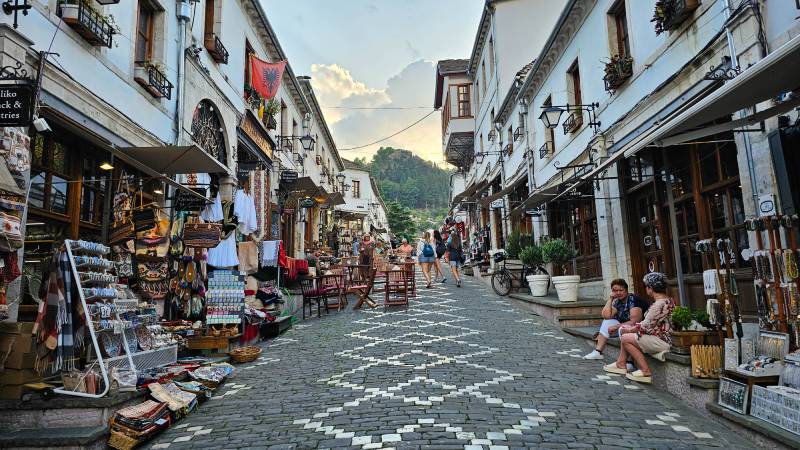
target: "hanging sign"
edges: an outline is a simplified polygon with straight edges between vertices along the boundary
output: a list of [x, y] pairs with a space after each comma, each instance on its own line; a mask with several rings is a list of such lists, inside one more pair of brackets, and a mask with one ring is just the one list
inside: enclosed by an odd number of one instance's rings
[[330, 205], [328, 204], [320, 204], [319, 207], [320, 209], [325, 210], [329, 209], [330, 207]]
[[30, 126], [32, 120], [34, 97], [34, 91], [32, 86], [28, 84], [16, 84], [14, 85], [0, 85], [0, 126]]
[[[205, 200], [197, 196], [191, 194], [183, 190], [178, 190], [176, 193], [176, 209], [180, 211], [198, 211], [205, 207], [207, 203]], [[189, 187], [187, 188], [203, 196], [207, 196], [206, 188], [200, 187]]]
[[774, 196], [770, 193], [759, 195], [759, 215], [762, 217], [766, 217], [775, 215], [776, 213]]
[[493, 201], [492, 201], [490, 205], [491, 208], [494, 209], [499, 209], [503, 208], [503, 200], [501, 199], [497, 199]]
[[300, 207], [305, 208], [309, 208], [313, 207], [316, 203], [314, 199], [310, 197], [307, 197], [300, 199], [299, 203]]
[[281, 181], [287, 183], [291, 183], [295, 182], [298, 178], [298, 171], [285, 170], [281, 172]]
[[294, 208], [283, 208], [283, 214], [286, 215], [290, 215], [294, 214], [295, 210]]

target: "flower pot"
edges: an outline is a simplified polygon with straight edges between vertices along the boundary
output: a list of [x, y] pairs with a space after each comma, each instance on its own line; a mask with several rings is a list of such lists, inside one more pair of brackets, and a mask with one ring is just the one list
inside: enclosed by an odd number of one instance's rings
[[672, 346], [671, 350], [675, 353], [682, 354], [690, 354], [690, 349], [692, 345], [703, 345], [704, 343], [706, 333], [702, 331], [671, 331], [670, 333], [672, 340]]
[[69, 24], [73, 24], [79, 22], [79, 5], [75, 4], [60, 4], [61, 12], [61, 17], [63, 21]]
[[528, 282], [532, 296], [539, 297], [546, 296], [548, 292], [549, 286], [549, 275], [528, 275], [526, 278]]
[[567, 275], [565, 276], [556, 276], [552, 277], [552, 282], [554, 286], [560, 302], [577, 302], [577, 295], [578, 285], [580, 281], [580, 275]]

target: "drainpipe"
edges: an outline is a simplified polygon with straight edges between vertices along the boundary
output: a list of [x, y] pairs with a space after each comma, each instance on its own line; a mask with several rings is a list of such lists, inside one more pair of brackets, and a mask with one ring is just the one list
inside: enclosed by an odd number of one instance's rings
[[179, 24], [178, 29], [177, 67], [176, 82], [176, 105], [175, 124], [176, 128], [175, 145], [180, 145], [182, 141], [182, 137], [184, 114], [184, 105], [185, 97], [184, 93], [185, 77], [185, 47], [187, 31], [187, 24], [190, 19], [190, 6], [188, 0], [178, 0], [176, 13]]
[[[734, 39], [728, 22], [734, 9], [732, 0], [724, 0], [724, 9], [723, 14], [726, 25], [725, 28], [727, 44], [733, 70], [738, 69], [739, 65], [737, 55]], [[745, 149], [753, 201], [754, 208], [758, 207], [758, 195], [755, 166], [753, 160], [752, 147], [749, 136], [746, 132], [741, 133]], [[740, 118], [744, 116], [741, 110], [735, 114]]]

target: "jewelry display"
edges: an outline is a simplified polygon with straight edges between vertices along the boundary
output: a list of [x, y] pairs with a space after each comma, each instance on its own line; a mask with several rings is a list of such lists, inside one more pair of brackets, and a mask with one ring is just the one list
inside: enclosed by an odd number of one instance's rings
[[720, 380], [718, 400], [719, 405], [737, 412], [741, 414], [746, 414], [748, 395], [748, 386], [745, 384], [725, 377], [721, 377]]

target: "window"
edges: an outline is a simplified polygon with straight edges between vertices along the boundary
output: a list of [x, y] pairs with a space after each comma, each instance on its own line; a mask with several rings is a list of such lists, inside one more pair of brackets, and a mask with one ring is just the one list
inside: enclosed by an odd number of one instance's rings
[[61, 140], [55, 138], [55, 132], [47, 135], [37, 133], [32, 140], [32, 163], [30, 196], [29, 200], [30, 206], [64, 216], [68, 215], [68, 197], [69, 186], [72, 179], [69, 175], [70, 171], [71, 157], [74, 150]]
[[205, 18], [204, 31], [206, 35], [215, 33], [214, 32], [215, 18], [216, 0], [206, 0], [205, 7]]
[[449, 125], [449, 121], [451, 117], [451, 100], [450, 89], [448, 88], [445, 98], [444, 104], [444, 108], [442, 112], [442, 135], [446, 134], [446, 131]]
[[571, 96], [572, 104], [577, 105], [582, 104], [581, 83], [580, 76], [580, 72], [579, 67], [577, 59], [572, 65], [568, 71], [569, 82], [569, 86], [571, 89]]
[[495, 66], [494, 47], [493, 38], [490, 38], [489, 41], [489, 50], [488, 48], [489, 53], [490, 71], [489, 70], [491, 76], [493, 76], [495, 70]]
[[485, 94], [487, 87], [486, 68], [485, 61], [482, 61], [481, 66], [482, 73], [481, 77], [482, 85], [482, 90], [484, 94]]
[[135, 57], [135, 61], [140, 62], [148, 61], [153, 59], [153, 47], [154, 21], [155, 11], [147, 1], [139, 1], [136, 36]]
[[479, 141], [480, 143], [480, 152], [483, 153], [484, 151], [484, 144], [483, 135], [481, 132]]
[[252, 77], [250, 69], [250, 56], [255, 54], [254, 50], [249, 42], [250, 41], [245, 40], [245, 49], [244, 72], [244, 83], [247, 87], [247, 85], [252, 85]]
[[631, 57], [627, 17], [624, 0], [619, 0], [611, 9], [609, 13], [612, 19], [613, 32], [612, 34], [615, 40], [614, 45], [615, 45], [614, 52], [617, 55], [621, 57]]
[[508, 131], [508, 155], [510, 155], [513, 153], [513, 149], [514, 135], [513, 126], [509, 126]]
[[478, 82], [478, 80], [476, 80], [475, 83], [475, 90], [474, 90], [476, 98], [476, 106], [480, 107], [480, 92]]
[[[555, 154], [555, 132], [553, 128], [549, 128], [545, 127], [545, 144], [547, 147], [547, 152], [551, 155]], [[545, 109], [552, 106], [552, 97], [548, 96], [544, 102], [542, 108]], [[540, 152], [540, 156], [543, 154]]]
[[280, 136], [284, 136], [288, 135], [288, 109], [286, 104], [281, 100], [280, 103], [281, 107], [280, 108]]
[[360, 181], [358, 180], [353, 180], [352, 182], [353, 198], [357, 198], [356, 199], [360, 198]]
[[[577, 274], [583, 279], [589, 279], [602, 277], [602, 267], [600, 259], [600, 251], [598, 227], [594, 200], [591, 187], [590, 186], [580, 189], [581, 197], [591, 197], [557, 203], [553, 205], [548, 205], [551, 235], [555, 237], [560, 237], [566, 240], [579, 251], [580, 255], [575, 261], [577, 268]], [[555, 268], [556, 272], [560, 272], [561, 268]]]
[[466, 84], [464, 85], [460, 85], [457, 87], [458, 103], [458, 117], [463, 118], [472, 116], [471, 111], [470, 84]]

